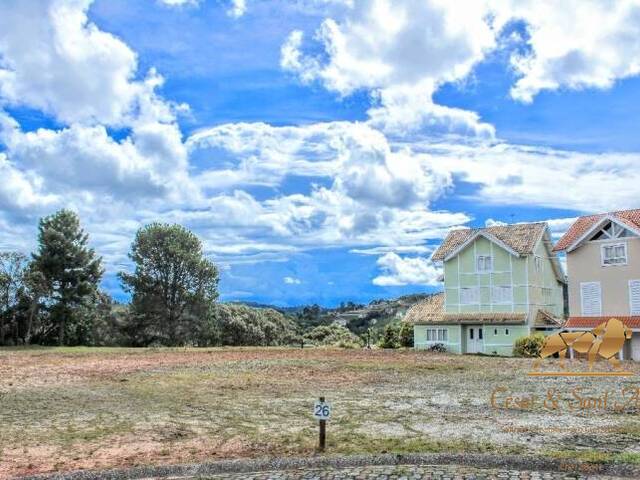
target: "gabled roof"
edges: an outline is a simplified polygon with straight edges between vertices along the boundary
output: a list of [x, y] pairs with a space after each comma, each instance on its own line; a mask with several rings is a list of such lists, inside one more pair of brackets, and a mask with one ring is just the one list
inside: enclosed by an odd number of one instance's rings
[[477, 237], [482, 236], [499, 245], [516, 255], [525, 255], [533, 253], [538, 242], [543, 235], [547, 228], [547, 224], [543, 222], [538, 222], [534, 223], [525, 223], [509, 225], [504, 225], [472, 229], [451, 230], [443, 242], [431, 257], [432, 261], [443, 261], [453, 256], [461, 251]]
[[636, 233], [640, 234], [640, 209], [627, 210], [579, 217], [571, 226], [567, 232], [562, 236], [553, 249], [555, 252], [571, 250], [591, 231], [606, 220], [616, 221], [630, 229]]

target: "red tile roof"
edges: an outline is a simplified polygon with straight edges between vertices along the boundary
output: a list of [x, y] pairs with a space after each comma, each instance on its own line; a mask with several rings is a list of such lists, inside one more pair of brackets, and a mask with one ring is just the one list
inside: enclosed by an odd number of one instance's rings
[[554, 248], [554, 252], [563, 251], [572, 245], [592, 227], [606, 216], [610, 216], [615, 218], [632, 228], [640, 231], [640, 209], [634, 209], [632, 210], [627, 210], [579, 217], [571, 226], [567, 232], [561, 237]]
[[628, 327], [634, 329], [640, 329], [640, 316], [609, 316], [605, 317], [570, 317], [565, 324], [563, 328], [576, 328], [591, 329], [608, 320], [611, 318], [616, 318], [622, 321]]

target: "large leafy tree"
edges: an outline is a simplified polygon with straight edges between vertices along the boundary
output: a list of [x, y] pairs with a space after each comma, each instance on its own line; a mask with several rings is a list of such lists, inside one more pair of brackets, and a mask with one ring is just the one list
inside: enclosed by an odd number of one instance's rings
[[136, 266], [133, 274], [121, 272], [120, 276], [124, 289], [132, 294], [132, 311], [135, 322], [130, 327], [135, 344], [146, 344], [157, 342], [167, 345], [183, 344], [195, 340], [202, 321], [208, 316], [218, 294], [218, 271], [215, 265], [204, 256], [201, 241], [192, 232], [180, 225], [154, 223], [144, 227], [137, 232], [129, 256]]
[[90, 301], [95, 297], [102, 274], [101, 258], [96, 255], [94, 250], [88, 246], [88, 236], [81, 227], [79, 218], [73, 211], [61, 210], [40, 220], [38, 238], [38, 250], [33, 256], [33, 270], [38, 273], [46, 288], [46, 302], [52, 324], [57, 330], [57, 344], [64, 345], [67, 330], [74, 330], [76, 321], [78, 321], [78, 310], [84, 302]]

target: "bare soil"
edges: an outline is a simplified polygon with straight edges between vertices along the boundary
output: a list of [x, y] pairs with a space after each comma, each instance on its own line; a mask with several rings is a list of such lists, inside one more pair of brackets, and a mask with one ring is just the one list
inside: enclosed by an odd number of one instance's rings
[[[640, 366], [626, 361], [624, 368], [636, 374], [631, 377], [583, 377], [537, 378], [527, 376], [532, 360], [471, 356], [459, 356], [407, 351], [253, 348], [197, 349], [62, 349], [0, 349], [0, 478], [77, 469], [99, 469], [163, 463], [186, 463], [231, 458], [314, 454], [317, 426], [311, 415], [313, 401], [322, 394], [333, 404], [334, 412], [328, 427], [328, 453], [435, 452], [457, 452], [530, 454], [578, 458], [594, 462], [640, 462], [640, 400], [634, 401], [634, 392], [640, 389]], [[586, 370], [585, 364], [577, 361], [571, 368]], [[602, 362], [597, 368], [608, 370]]]

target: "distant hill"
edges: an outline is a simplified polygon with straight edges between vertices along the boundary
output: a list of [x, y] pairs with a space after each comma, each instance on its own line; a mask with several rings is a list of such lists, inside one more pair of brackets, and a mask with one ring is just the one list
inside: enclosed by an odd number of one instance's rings
[[269, 304], [265, 304], [257, 302], [247, 301], [232, 301], [228, 302], [222, 302], [225, 303], [236, 305], [244, 305], [252, 308], [271, 309], [279, 311], [283, 311], [283, 308], [275, 306]]
[[357, 335], [362, 335], [370, 328], [380, 331], [386, 324], [402, 319], [408, 308], [431, 295], [426, 293], [405, 295], [394, 299], [375, 299], [367, 305], [356, 304], [352, 302], [345, 303], [335, 308], [328, 308], [315, 305], [307, 305], [292, 307], [280, 307], [252, 302], [229, 302], [247, 305], [254, 308], [271, 308], [289, 316], [305, 330], [321, 325], [329, 325], [333, 323], [337, 323], [346, 327]]
[[239, 305], [244, 305], [252, 308], [265, 309], [272, 309], [280, 312], [284, 314], [295, 314], [303, 310], [306, 307], [304, 306], [284, 307], [250, 301], [232, 301], [228, 302], [222, 302], [225, 303]]

